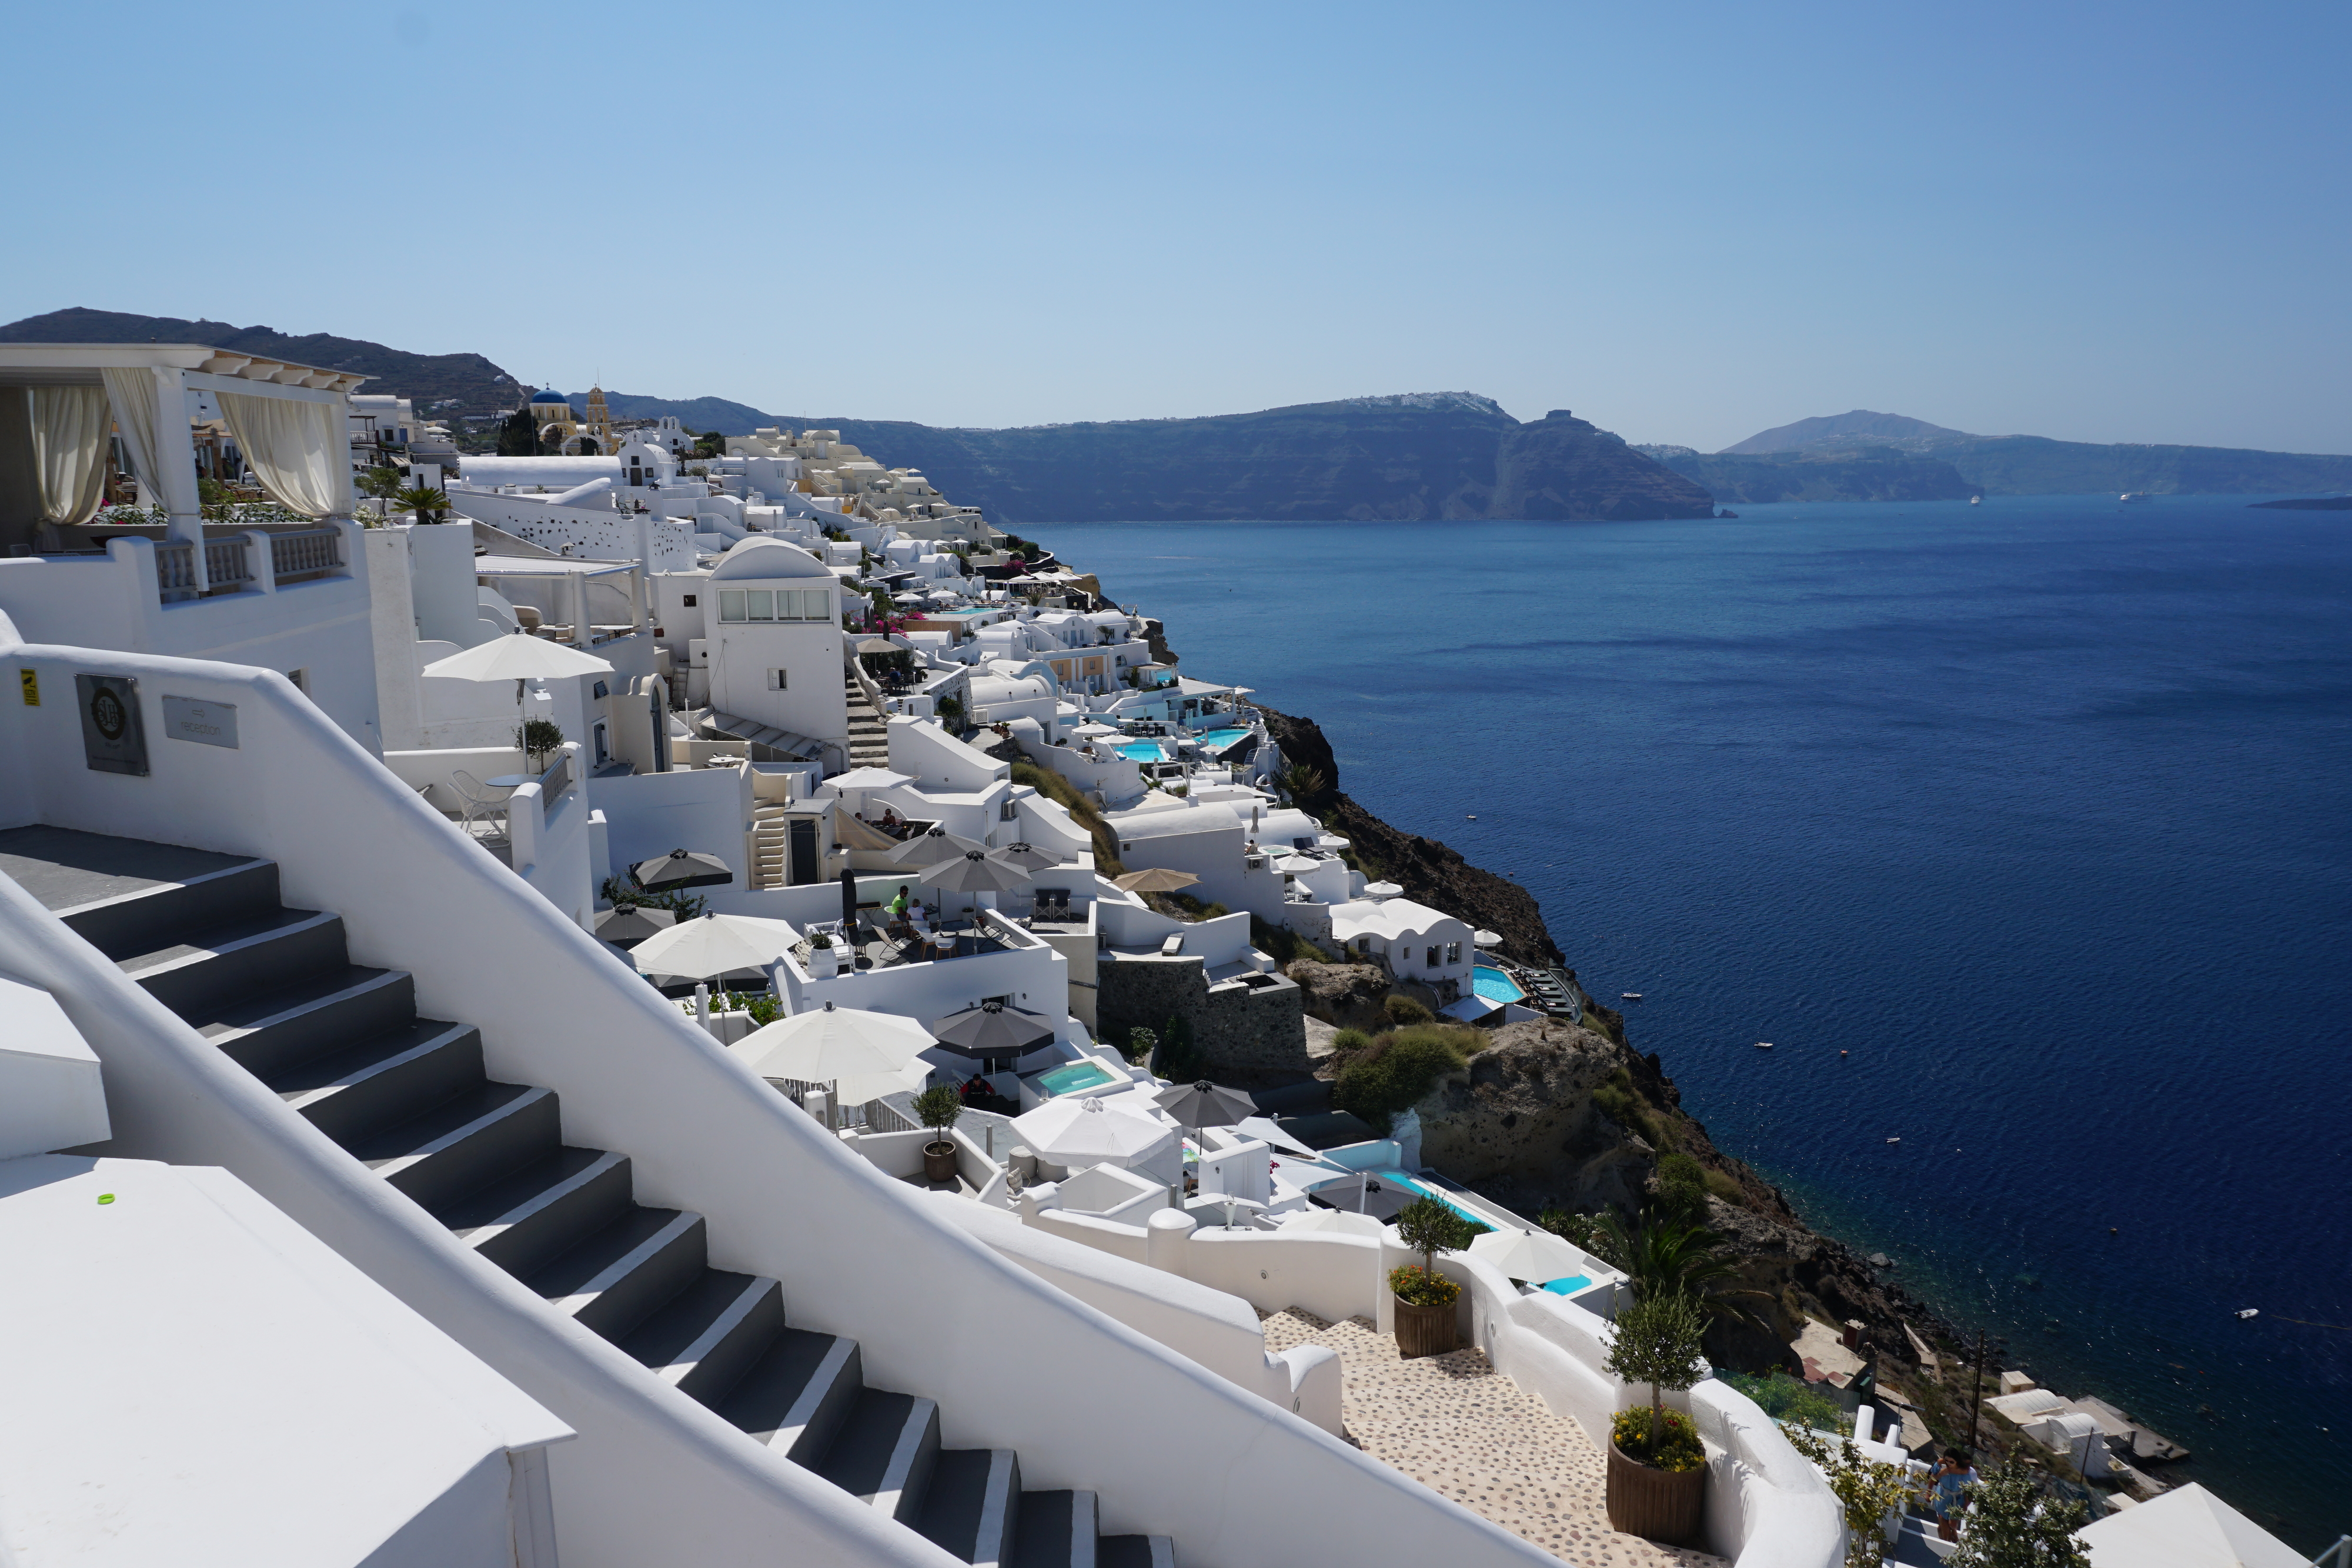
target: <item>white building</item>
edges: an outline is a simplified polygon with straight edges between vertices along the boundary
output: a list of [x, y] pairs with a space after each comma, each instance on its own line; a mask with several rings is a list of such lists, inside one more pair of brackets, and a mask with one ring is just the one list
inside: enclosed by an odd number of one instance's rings
[[711, 571], [702, 592], [715, 599], [716, 618], [705, 612], [709, 704], [714, 709], [775, 729], [821, 741], [845, 740], [849, 731], [845, 681], [841, 590], [833, 573], [806, 550], [775, 540], [753, 540], [730, 551]]

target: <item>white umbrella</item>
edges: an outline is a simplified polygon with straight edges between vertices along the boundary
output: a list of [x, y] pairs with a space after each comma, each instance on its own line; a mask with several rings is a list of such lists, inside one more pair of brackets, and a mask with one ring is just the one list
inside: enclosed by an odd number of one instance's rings
[[1585, 1273], [1590, 1266], [1580, 1249], [1548, 1232], [1501, 1229], [1491, 1230], [1474, 1239], [1468, 1251], [1512, 1279], [1539, 1283]]
[[2093, 1521], [2077, 1533], [2095, 1568], [2301, 1568], [2309, 1561], [2194, 1481], [2133, 1508]]
[[1476, 947], [1486, 948], [1500, 946], [1505, 939], [1500, 934], [1482, 928], [1474, 933], [1474, 943]]
[[1074, 727], [1073, 734], [1089, 738], [1108, 735], [1114, 735], [1121, 733], [1116, 727], [1088, 721]]
[[1315, 1208], [1305, 1214], [1295, 1214], [1285, 1218], [1281, 1227], [1286, 1232], [1349, 1235], [1378, 1239], [1384, 1235], [1389, 1227], [1370, 1215], [1327, 1208]]
[[1257, 1115], [1244, 1117], [1234, 1124], [1236, 1130], [1245, 1135], [1305, 1157], [1315, 1158], [1318, 1151], [1284, 1131], [1271, 1116]]
[[825, 785], [837, 790], [867, 790], [901, 786], [914, 781], [912, 776], [897, 773], [887, 768], [867, 766], [851, 769], [824, 780]]
[[1152, 1155], [1179, 1135], [1177, 1129], [1130, 1110], [1108, 1105], [1099, 1095], [1081, 1098], [1059, 1097], [1011, 1121], [1019, 1142], [1050, 1163], [1075, 1168], [1108, 1161], [1121, 1164]]
[[836, 1006], [828, 1000], [824, 1006], [763, 1026], [727, 1049], [760, 1075], [814, 1082], [869, 1074], [903, 1072], [933, 1042], [929, 1030], [909, 1018]]
[[798, 934], [785, 922], [712, 913], [696, 920], [683, 921], [629, 949], [633, 960], [641, 973], [707, 978], [739, 970], [763, 968], [780, 958], [798, 940]]
[[614, 668], [610, 663], [559, 643], [521, 633], [493, 637], [481, 643], [423, 667], [423, 675], [482, 683], [509, 680], [515, 681], [520, 730], [528, 727], [524, 708], [524, 687], [530, 682], [588, 674], [613, 674]]

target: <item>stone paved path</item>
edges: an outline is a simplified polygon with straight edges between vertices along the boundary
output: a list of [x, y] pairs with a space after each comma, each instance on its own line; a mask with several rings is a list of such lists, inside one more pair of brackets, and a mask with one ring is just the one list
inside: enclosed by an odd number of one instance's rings
[[1496, 1371], [1483, 1352], [1467, 1348], [1444, 1356], [1402, 1360], [1392, 1341], [1360, 1317], [1336, 1325], [1296, 1309], [1264, 1318], [1267, 1350], [1278, 1353], [1306, 1343], [1328, 1346], [1340, 1354], [1344, 1375], [1343, 1419], [1349, 1434], [1364, 1451], [1569, 1563], [1591, 1568], [1644, 1568], [1664, 1563], [1721, 1568], [1722, 1560], [1701, 1552], [1664, 1547], [1610, 1529], [1605, 1511], [1605, 1459], [1574, 1421], [1552, 1415], [1538, 1399]]

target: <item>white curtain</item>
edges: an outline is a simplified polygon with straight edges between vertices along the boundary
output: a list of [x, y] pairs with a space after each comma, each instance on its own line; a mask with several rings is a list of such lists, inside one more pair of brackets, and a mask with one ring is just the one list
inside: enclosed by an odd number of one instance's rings
[[104, 451], [109, 434], [110, 404], [106, 389], [95, 385], [26, 388], [29, 415], [43, 518], [51, 524], [80, 524], [94, 515], [100, 502], [104, 471]]
[[156, 377], [145, 367], [101, 369], [106, 394], [137, 476], [143, 486], [142, 503], [151, 506], [161, 504], [173, 510], [173, 493], [159, 461], [160, 432], [158, 414], [161, 399]]
[[278, 502], [313, 518], [349, 511], [349, 459], [341, 403], [219, 391], [215, 393], [226, 422], [244, 458], [266, 489]]

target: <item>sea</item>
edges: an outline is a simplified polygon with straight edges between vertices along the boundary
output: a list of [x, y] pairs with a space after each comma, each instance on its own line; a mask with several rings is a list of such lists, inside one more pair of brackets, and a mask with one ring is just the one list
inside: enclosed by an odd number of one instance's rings
[[1187, 674], [1249, 685], [1267, 705], [1321, 723], [1349, 792], [1382, 817], [1525, 883], [1588, 990], [1623, 1009], [1634, 1048], [1656, 1052], [1720, 1147], [1754, 1164], [1823, 1232], [1893, 1260], [1893, 1276], [2052, 1389], [2104, 1396], [2194, 1453], [2172, 1476], [2200, 1481], [2306, 1552], [2352, 1530], [2352, 514], [2252, 509], [2249, 497], [2167, 497], [2126, 507], [2103, 496], [1956, 503], [1740, 506], [1738, 518], [1636, 523], [1153, 521], [1024, 528], [1119, 601], [1162, 618]]

